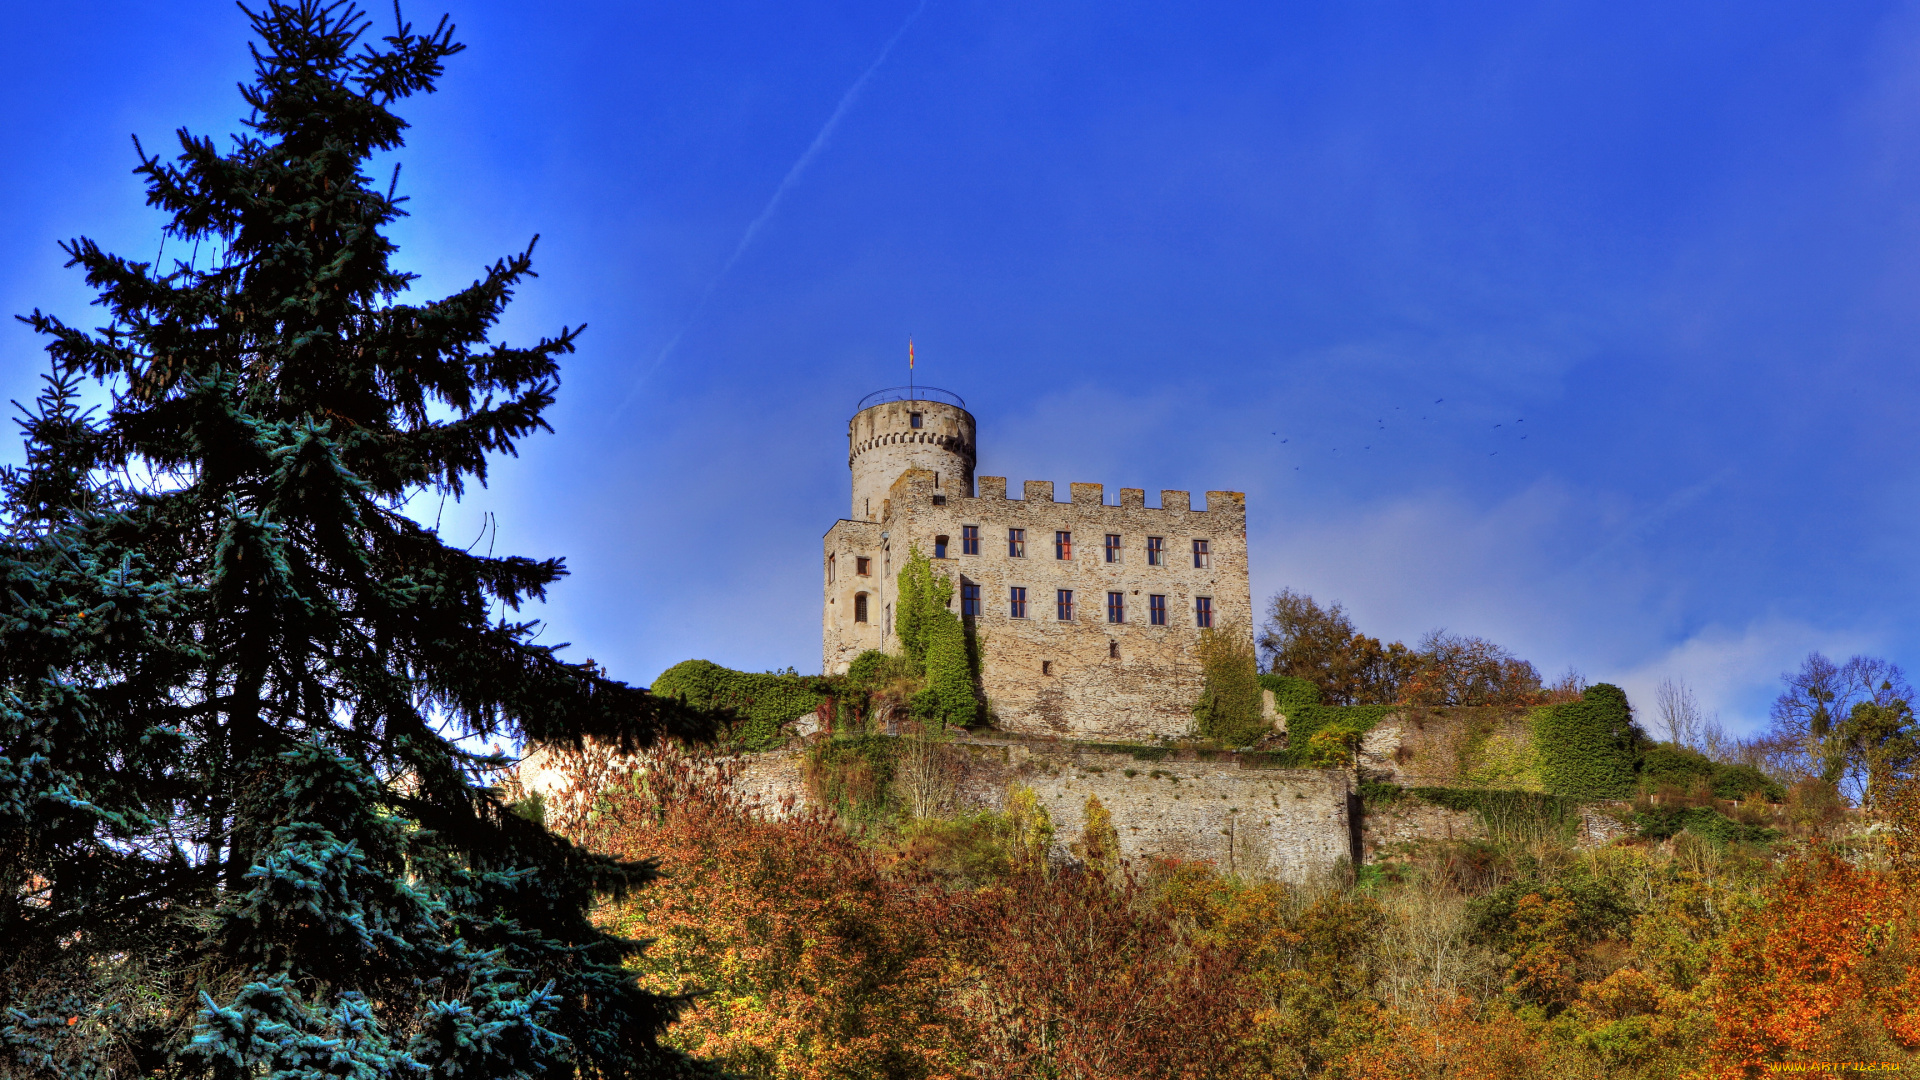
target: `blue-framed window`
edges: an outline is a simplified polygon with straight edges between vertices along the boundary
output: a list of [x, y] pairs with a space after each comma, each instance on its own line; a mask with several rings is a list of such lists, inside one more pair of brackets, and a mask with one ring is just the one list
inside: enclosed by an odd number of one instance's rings
[[1150, 595], [1149, 603], [1150, 624], [1157, 626], [1167, 626], [1167, 599], [1165, 595]]
[[1009, 587], [1009, 617], [1023, 619], [1027, 617], [1027, 591], [1025, 587]]
[[1059, 589], [1056, 594], [1057, 620], [1070, 623], [1074, 617], [1074, 595], [1072, 589]]
[[1121, 546], [1121, 534], [1105, 534], [1104, 561], [1108, 563], [1116, 563], [1120, 562]]
[[977, 617], [980, 613], [980, 586], [976, 584], [963, 582], [961, 586], [961, 614], [965, 617]]
[[1008, 557], [1019, 558], [1024, 558], [1025, 533], [1023, 528], [1011, 528], [1008, 533]]
[[962, 525], [962, 555], [978, 555], [980, 551], [980, 540], [979, 527], [974, 525]]
[[1107, 597], [1107, 622], [1116, 624], [1125, 622], [1125, 594], [1121, 592], [1108, 592]]
[[1213, 611], [1210, 597], [1196, 597], [1195, 604], [1195, 612], [1196, 626], [1200, 628], [1211, 628], [1213, 624]]
[[1195, 538], [1192, 542], [1193, 552], [1193, 564], [1195, 568], [1207, 568], [1210, 564], [1210, 548], [1209, 541]]
[[1149, 536], [1147, 541], [1147, 561], [1149, 566], [1157, 566], [1164, 565], [1165, 538]]

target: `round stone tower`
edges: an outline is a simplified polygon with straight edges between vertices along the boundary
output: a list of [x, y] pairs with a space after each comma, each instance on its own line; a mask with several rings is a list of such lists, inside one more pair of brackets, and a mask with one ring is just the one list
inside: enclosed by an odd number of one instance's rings
[[958, 395], [931, 387], [899, 387], [870, 394], [860, 402], [849, 426], [849, 464], [852, 475], [852, 519], [879, 522], [889, 489], [904, 471], [915, 467], [935, 473], [937, 495], [972, 496], [975, 461], [975, 421]]

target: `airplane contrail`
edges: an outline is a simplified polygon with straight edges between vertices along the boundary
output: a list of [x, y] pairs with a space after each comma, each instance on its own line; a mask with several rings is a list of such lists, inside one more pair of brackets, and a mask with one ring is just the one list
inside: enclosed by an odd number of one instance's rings
[[748, 249], [810, 164], [819, 156], [838, 125], [851, 108], [868, 82], [927, 6], [929, 0], [921, 0], [899, 29], [887, 40], [874, 60], [845, 92], [834, 110], [809, 145], [787, 172], [759, 214], [749, 223], [732, 253], [706, 287], [680, 327], [663, 347], [640, 377], [615, 413], [629, 405], [645, 383], [672, 353], [700, 316], [721, 282]]

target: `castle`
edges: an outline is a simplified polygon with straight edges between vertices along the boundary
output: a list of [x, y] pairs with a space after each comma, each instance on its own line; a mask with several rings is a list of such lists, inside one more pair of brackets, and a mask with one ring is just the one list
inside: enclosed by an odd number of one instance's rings
[[922, 386], [881, 391], [860, 401], [848, 426], [851, 514], [828, 529], [823, 544], [823, 673], [842, 674], [860, 652], [894, 648], [895, 574], [914, 544], [954, 581], [957, 611], [981, 643], [981, 684], [997, 727], [1008, 732], [1087, 738], [1150, 739], [1190, 734], [1202, 678], [1195, 652], [1202, 628], [1251, 623], [1243, 493], [1209, 490], [1203, 509], [1192, 508], [1188, 491], [1162, 490], [1158, 507], [1147, 507], [1144, 489], [1121, 488], [1117, 505], [1106, 503], [1103, 484], [1072, 483], [1070, 502], [1056, 502], [1051, 481], [1027, 481], [1020, 499], [1009, 499], [1005, 477], [976, 476], [976, 421], [956, 394]]

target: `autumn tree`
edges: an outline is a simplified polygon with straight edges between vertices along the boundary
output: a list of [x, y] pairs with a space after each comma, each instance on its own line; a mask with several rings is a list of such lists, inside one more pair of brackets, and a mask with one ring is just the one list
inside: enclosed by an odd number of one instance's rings
[[1457, 635], [1436, 629], [1422, 638], [1414, 669], [1400, 684], [1400, 699], [1411, 704], [1434, 706], [1537, 705], [1546, 698], [1540, 675], [1533, 665], [1493, 642], [1479, 637]]
[[1417, 666], [1412, 651], [1399, 642], [1383, 646], [1379, 640], [1359, 633], [1341, 604], [1335, 603], [1323, 608], [1311, 596], [1285, 588], [1269, 600], [1267, 617], [1256, 640], [1267, 673], [1306, 679], [1320, 688], [1323, 702], [1330, 705], [1383, 704], [1399, 701], [1401, 681]]

